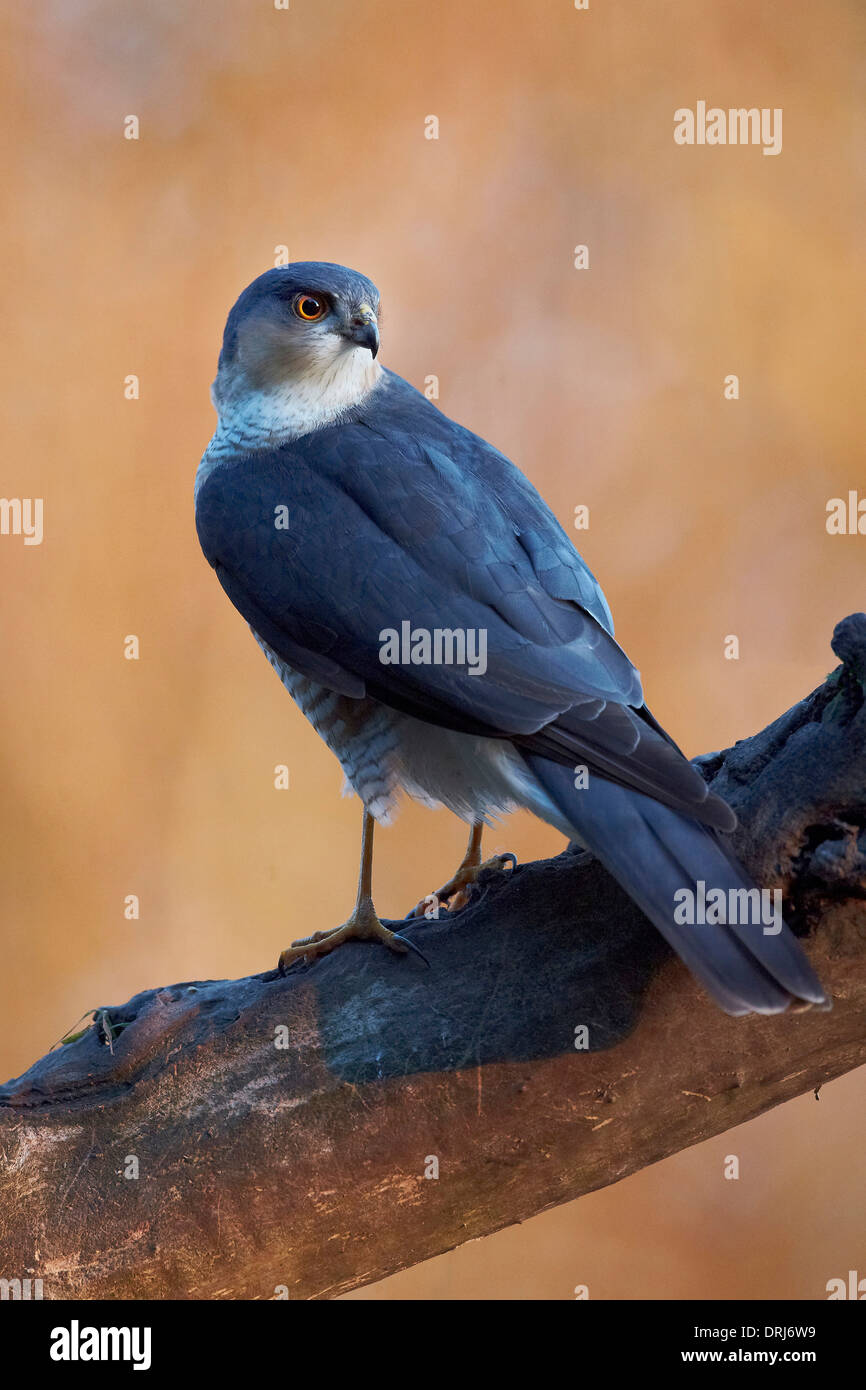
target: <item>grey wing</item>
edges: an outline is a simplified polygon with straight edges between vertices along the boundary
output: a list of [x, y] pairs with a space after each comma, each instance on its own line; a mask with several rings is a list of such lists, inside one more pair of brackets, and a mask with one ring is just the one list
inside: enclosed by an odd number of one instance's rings
[[[639, 675], [611, 636], [609, 612], [597, 584], [534, 489], [503, 457], [429, 407], [430, 414], [410, 421], [382, 419], [334, 427], [272, 453], [262, 453], [215, 470], [198, 494], [197, 519], [202, 545], [230, 598], [268, 645], [295, 669], [351, 696], [368, 693], [389, 706], [445, 727], [509, 739], [558, 762], [582, 762], [612, 781], [636, 788], [712, 824], [730, 828], [734, 817], [644, 710]], [[400, 630], [406, 620], [412, 629], [486, 632], [487, 658], [484, 674], [472, 674], [466, 665], [383, 664], [381, 633]], [[292, 519], [287, 531], [274, 528], [275, 509], [288, 500]]]

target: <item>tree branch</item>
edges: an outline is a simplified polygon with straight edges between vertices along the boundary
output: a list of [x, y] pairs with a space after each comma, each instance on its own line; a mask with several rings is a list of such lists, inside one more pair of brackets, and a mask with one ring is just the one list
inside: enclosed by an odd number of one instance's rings
[[[0, 1276], [43, 1278], [44, 1297], [215, 1298], [331, 1297], [588, 1192], [813, 1088], [866, 1060], [866, 704], [866, 614], [839, 623], [832, 644], [842, 664], [820, 688], [761, 733], [697, 764], [742, 818], [736, 848], [761, 883], [784, 886], [789, 921], [811, 937], [808, 950], [836, 1005], [832, 1011], [730, 1019], [714, 1008], [616, 883], [589, 856], [572, 853], [486, 878], [461, 914], [407, 928], [431, 964], [362, 944], [347, 945], [318, 963], [235, 981], [197, 982], [148, 991], [103, 1012], [81, 1038], [52, 1052], [0, 1091]], [[575, 1030], [587, 1027], [590, 1050], [575, 1050]]]

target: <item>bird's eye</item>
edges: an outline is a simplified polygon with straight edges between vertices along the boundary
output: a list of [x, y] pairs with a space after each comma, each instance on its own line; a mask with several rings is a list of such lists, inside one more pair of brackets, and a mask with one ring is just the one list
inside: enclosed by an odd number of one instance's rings
[[315, 321], [321, 319], [327, 311], [327, 303], [322, 297], [312, 294], [299, 294], [294, 301], [294, 310], [298, 317], [306, 321]]

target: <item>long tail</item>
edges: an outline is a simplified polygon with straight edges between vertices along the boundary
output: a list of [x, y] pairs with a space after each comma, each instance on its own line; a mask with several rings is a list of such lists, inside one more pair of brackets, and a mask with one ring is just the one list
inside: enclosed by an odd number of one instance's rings
[[676, 918], [685, 916], [683, 889], [701, 902], [714, 888], [723, 890], [725, 904], [745, 905], [744, 897], [731, 899], [731, 891], [754, 890], [755, 886], [714, 832], [687, 816], [640, 793], [590, 774], [590, 786], [576, 791], [570, 769], [538, 755], [528, 755], [525, 760], [557, 810], [573, 828], [575, 837], [594, 853], [649, 918], [722, 1009], [731, 1014], [783, 1012], [794, 1000], [829, 1006], [824, 991], [797, 939], [783, 922], [773, 924], [774, 934], [767, 934], [758, 914], [727, 911], [727, 915], [750, 916], [747, 922], [690, 924]]

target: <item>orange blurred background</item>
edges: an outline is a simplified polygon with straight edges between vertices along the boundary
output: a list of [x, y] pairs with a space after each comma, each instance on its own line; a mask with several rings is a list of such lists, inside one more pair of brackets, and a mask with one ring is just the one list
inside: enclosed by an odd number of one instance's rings
[[[62, 0], [5, 12], [2, 108], [5, 134], [2, 495], [44, 498], [44, 543], [0, 535], [6, 677], [3, 683], [1, 1077], [21, 1072], [87, 1010], [175, 980], [242, 975], [269, 968], [291, 938], [344, 920], [356, 882], [360, 808], [340, 798], [341, 770], [284, 692], [199, 553], [191, 509], [194, 469], [215, 423], [208, 396], [225, 316], [236, 295], [288, 245], [291, 258], [340, 261], [368, 274], [383, 291], [383, 361], [417, 385], [438, 376], [441, 408], [509, 453], [537, 484], [600, 578], [654, 712], [690, 754], [723, 747], [763, 726], [824, 679], [834, 622], [864, 605], [863, 537], [827, 535], [826, 501], [863, 487], [864, 19], [860, 0], [679, 0], [575, 8], [570, 0], [292, 0], [287, 12], [264, 0]], [[592, 1297], [823, 1297], [827, 1279], [866, 1269], [862, 1072], [598, 1193], [352, 1295], [371, 1298], [569, 1298], [585, 1282]], [[377, 842], [376, 898], [383, 915], [398, 916], [449, 875], [463, 850], [464, 826], [446, 814], [411, 807]], [[784, 152], [675, 145], [672, 113], [695, 103], [784, 109]], [[527, 859], [559, 852], [556, 833], [521, 815], [486, 839]], [[725, 1154], [740, 1155], [741, 1181], [722, 1179]], [[275, 764], [289, 764], [291, 789], [274, 790]], [[590, 507], [590, 530], [573, 532], [574, 508]], [[723, 659], [726, 635], [740, 637], [740, 660]], [[126, 895], [140, 896], [140, 920], [124, 919]], [[724, 399], [727, 374], [740, 376], [740, 400]], [[124, 660], [126, 635], [139, 636], [140, 660]], [[573, 268], [575, 245], [589, 246], [589, 270]], [[140, 377], [140, 399], [124, 399], [127, 375]], [[123, 138], [126, 116], [139, 117], [140, 139]], [[426, 116], [439, 117], [439, 140], [425, 139]]]

